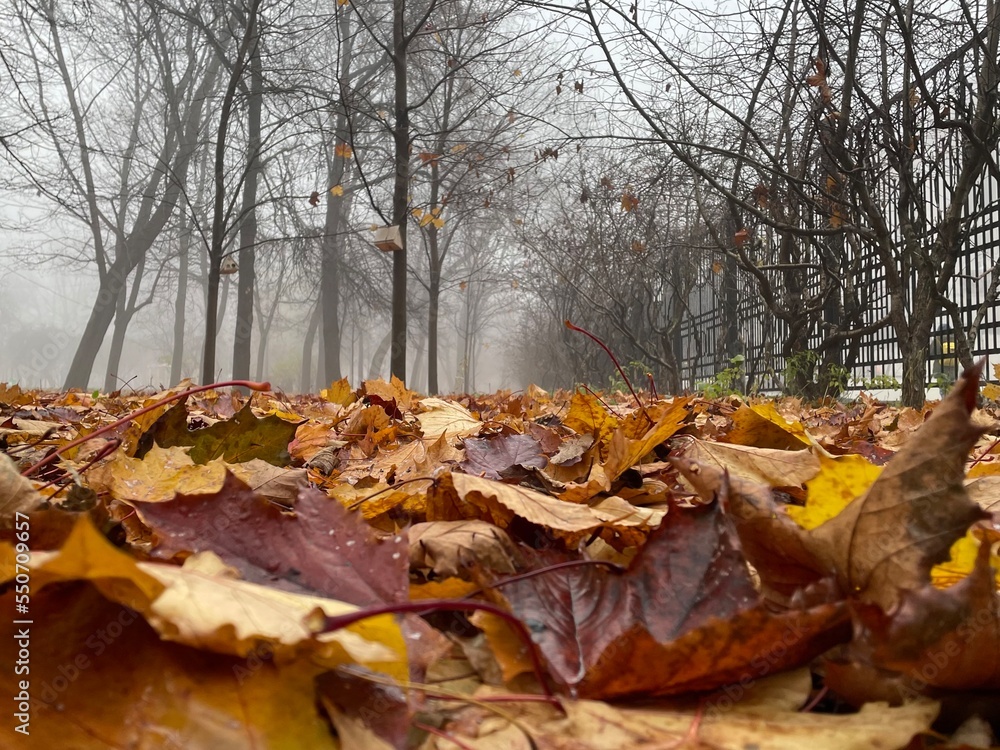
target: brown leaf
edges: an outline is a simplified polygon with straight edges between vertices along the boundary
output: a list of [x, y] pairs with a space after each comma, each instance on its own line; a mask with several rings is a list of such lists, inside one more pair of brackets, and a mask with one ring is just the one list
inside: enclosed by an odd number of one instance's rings
[[[0, 724], [0, 744], [4, 747], [72, 748], [79, 750], [156, 746], [164, 738], [184, 748], [242, 748], [250, 736], [262, 747], [288, 746], [332, 750], [338, 747], [317, 708], [313, 680], [321, 669], [304, 660], [276, 665], [264, 648], [245, 658], [197, 651], [185, 646], [164, 642], [137, 612], [105, 599], [90, 584], [70, 583], [32, 593], [30, 688], [31, 704], [30, 740], [15, 732], [12, 719]], [[20, 678], [11, 667], [0, 671], [0, 691], [7, 696], [18, 696]], [[7, 616], [0, 625], [0, 636], [10, 643], [18, 626]], [[0, 601], [4, 611], [13, 611], [13, 588]]]
[[178, 495], [174, 500], [161, 503], [136, 503], [140, 517], [157, 535], [156, 555], [166, 558], [182, 552], [215, 551], [225, 562], [238, 568], [247, 580], [270, 585], [280, 582], [303, 587], [361, 607], [406, 600], [408, 589], [408, 565], [405, 532], [383, 541], [358, 517], [314, 489], [299, 492], [293, 516], [258, 497], [242, 482], [229, 474], [220, 492], [210, 495]]
[[824, 566], [836, 573], [842, 589], [888, 611], [897, 603], [900, 591], [922, 588], [929, 579], [930, 568], [948, 558], [951, 545], [964, 535], [971, 524], [987, 516], [970, 498], [964, 487], [965, 463], [968, 452], [986, 430], [973, 424], [970, 417], [974, 404], [981, 367], [963, 375], [948, 396], [888, 464], [866, 494], [853, 501], [839, 515], [810, 532], [809, 547]]
[[809, 548], [803, 530], [794, 523], [774, 499], [770, 488], [765, 485], [727, 474], [725, 470], [709, 464], [701, 464], [687, 459], [674, 458], [670, 460], [692, 484], [705, 501], [719, 500], [735, 527], [749, 563], [754, 566], [760, 577], [763, 597], [786, 607], [794, 594], [830, 574], [821, 565]]
[[892, 670], [901, 674], [904, 686], [914, 693], [923, 692], [928, 686], [956, 690], [1000, 689], [1000, 597], [995, 584], [995, 572], [990, 565], [990, 544], [982, 544], [974, 571], [968, 577], [943, 591], [931, 585], [902, 592], [898, 605], [889, 614], [874, 604], [858, 604], [854, 608], [857, 619], [857, 636], [850, 650], [854, 657], [881, 670]]
[[780, 450], [750, 446], [725, 444], [693, 439], [683, 453], [684, 459], [706, 466], [713, 466], [729, 472], [731, 476], [775, 487], [800, 487], [820, 472], [820, 462], [810, 450]]
[[[476, 748], [567, 750], [620, 750], [624, 748], [648, 748], [652, 750], [749, 750], [753, 749], [868, 750], [906, 747], [914, 735], [927, 731], [940, 710], [936, 702], [924, 699], [895, 709], [879, 704], [866, 705], [856, 714], [840, 715], [804, 712], [786, 702], [783, 685], [778, 684], [779, 698], [766, 695], [770, 680], [783, 680], [784, 676], [776, 675], [745, 687], [735, 686], [704, 701], [704, 711], [688, 702], [662, 701], [634, 707], [583, 700], [562, 700], [558, 708], [539, 703], [505, 704], [503, 717], [477, 706], [469, 706], [442, 727], [447, 736]], [[452, 750], [456, 743], [448, 739], [435, 738], [426, 750]], [[476, 697], [502, 695], [499, 689], [482, 688]]]
[[16, 513], [29, 513], [43, 503], [44, 499], [35, 489], [33, 484], [27, 479], [21, 476], [12, 460], [5, 453], [0, 453], [0, 528], [15, 528]]
[[543, 469], [547, 464], [547, 458], [542, 454], [540, 444], [529, 435], [514, 434], [493, 436], [486, 438], [467, 438], [463, 442], [467, 458], [459, 465], [463, 472], [496, 480], [517, 476], [523, 477], [528, 469]]
[[719, 507], [715, 505], [674, 511], [652, 534], [625, 574], [594, 566], [570, 569], [510, 583], [502, 591], [518, 618], [534, 624], [535, 638], [556, 680], [580, 695], [604, 698], [644, 694], [663, 694], [710, 689], [746, 676], [756, 677], [803, 663], [848, 635], [844, 605], [826, 605], [807, 611], [774, 615], [759, 604], [742, 552]]
[[506, 533], [494, 525], [481, 521], [468, 520], [464, 521], [443, 521], [415, 524], [409, 530], [410, 549], [409, 556], [411, 569], [424, 569], [431, 570], [440, 577], [465, 577], [470, 569], [476, 567], [502, 574], [512, 574], [516, 572], [519, 555]]

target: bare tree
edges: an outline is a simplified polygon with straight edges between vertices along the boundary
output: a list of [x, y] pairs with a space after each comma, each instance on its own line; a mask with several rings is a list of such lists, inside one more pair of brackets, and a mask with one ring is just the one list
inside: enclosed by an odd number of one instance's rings
[[[837, 5], [827, 0], [789, 0], [778, 7], [753, 5], [737, 17], [675, 3], [629, 12], [610, 2], [587, 0], [562, 10], [585, 22], [627, 107], [620, 124], [642, 127], [641, 140], [661, 143], [698, 177], [705, 206], [724, 206], [726, 221], [714, 226], [719, 245], [755, 281], [769, 310], [788, 323], [787, 355], [814, 345], [829, 353], [887, 323], [892, 326], [902, 357], [903, 403], [916, 406], [923, 403], [929, 338], [935, 317], [943, 306], [954, 309], [950, 295], [961, 244], [972, 219], [969, 207], [987, 174], [997, 175], [997, 48], [1000, 27], [995, 0], [940, 6], [913, 0], [867, 0]], [[669, 35], [668, 13], [681, 14], [695, 35], [685, 40]], [[692, 123], [689, 112], [700, 113], [700, 122]]]

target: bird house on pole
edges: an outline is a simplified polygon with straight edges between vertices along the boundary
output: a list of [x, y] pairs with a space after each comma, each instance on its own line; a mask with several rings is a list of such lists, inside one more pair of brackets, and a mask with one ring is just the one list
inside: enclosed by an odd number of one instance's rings
[[385, 226], [375, 229], [374, 242], [375, 246], [379, 249], [386, 252], [395, 251], [403, 249], [403, 242], [399, 227], [395, 225]]

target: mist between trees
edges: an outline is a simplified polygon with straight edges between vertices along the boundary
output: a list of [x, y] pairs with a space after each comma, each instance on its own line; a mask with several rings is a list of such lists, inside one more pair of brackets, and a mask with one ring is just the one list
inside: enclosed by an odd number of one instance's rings
[[[287, 390], [312, 391], [342, 377], [399, 376], [416, 389], [431, 392], [524, 386], [615, 385], [603, 353], [562, 325], [567, 318], [604, 338], [642, 381], [651, 372], [662, 392], [679, 392], [743, 356], [739, 385], [812, 395], [835, 394], [876, 357], [900, 378], [903, 403], [920, 404], [946, 328], [949, 360], [961, 365], [997, 350], [1000, 249], [997, 2], [784, 0], [772, 3], [506, 2], [499, 0], [250, 0], [182, 3], [176, 0], [11, 1], [0, 12], [0, 180], [4, 249], [0, 265], [0, 378], [50, 386], [119, 388], [225, 376], [269, 378]], [[376, 249], [374, 229], [397, 226], [397, 250]]]

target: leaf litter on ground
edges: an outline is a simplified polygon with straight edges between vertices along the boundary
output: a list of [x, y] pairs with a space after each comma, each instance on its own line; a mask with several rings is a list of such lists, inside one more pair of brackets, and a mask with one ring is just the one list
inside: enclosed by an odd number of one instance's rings
[[[978, 370], [961, 378], [946, 400], [921, 412], [887, 406], [865, 396], [850, 404], [687, 397], [663, 399], [541, 391], [422, 398], [398, 381], [335, 382], [316, 397], [211, 390], [184, 397], [186, 383], [159, 394], [51, 394], [0, 385], [0, 569], [4, 612], [15, 612], [18, 566], [31, 555], [33, 735], [28, 746], [96, 748], [174, 744], [190, 748], [455, 747], [611, 748], [637, 742], [659, 747], [947, 747], [946, 733], [980, 718], [985, 738], [1000, 725], [1000, 606], [997, 565], [1000, 452], [992, 408], [976, 409]], [[480, 601], [527, 627], [528, 641], [494, 613], [457, 611], [447, 602]], [[28, 468], [77, 437], [115, 427], [67, 451], [27, 479]], [[330, 632], [321, 626], [342, 616], [394, 608]], [[15, 670], [5, 663], [0, 684], [16, 696]], [[3, 747], [19, 741], [8, 721], [0, 731]], [[546, 674], [533, 670], [532, 652], [539, 655]]]

